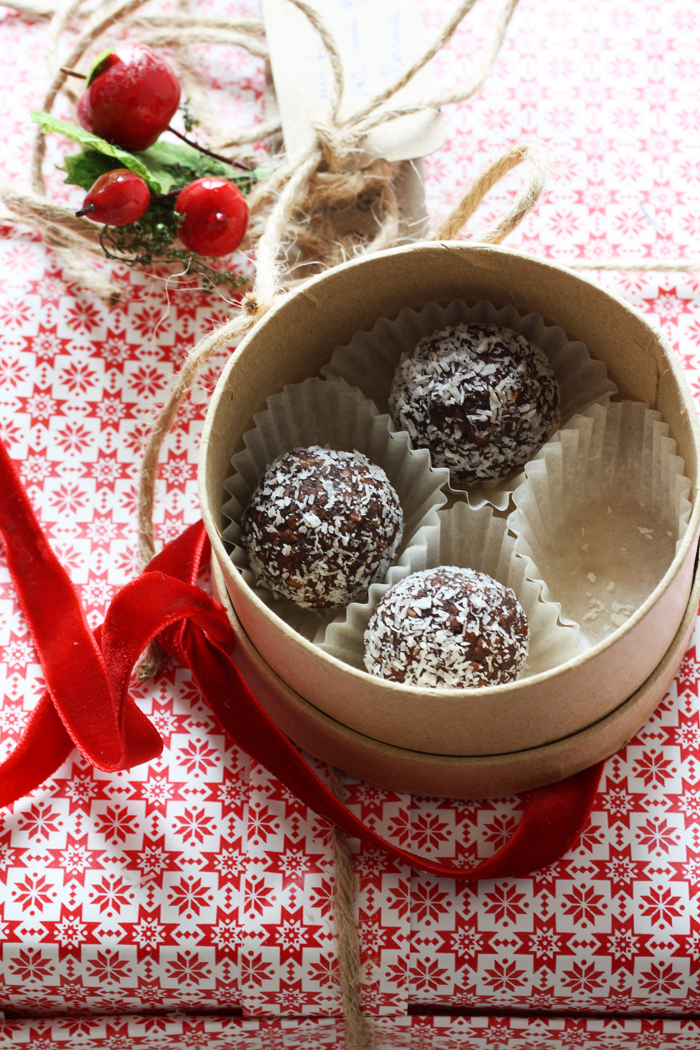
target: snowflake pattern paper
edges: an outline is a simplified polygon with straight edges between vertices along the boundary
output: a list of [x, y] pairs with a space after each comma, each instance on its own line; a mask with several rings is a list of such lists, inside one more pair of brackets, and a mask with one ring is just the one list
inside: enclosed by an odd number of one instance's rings
[[[47, 784], [3, 814], [0, 832], [2, 1002], [9, 1018], [0, 1028], [0, 1045], [47, 1047], [340, 1048], [344, 1042], [331, 921], [332, 868], [327, 828], [277, 781], [226, 741], [183, 670], [170, 665], [138, 698], [166, 742], [162, 758], [128, 773], [102, 774], [74, 754]], [[699, 1045], [698, 1014], [700, 829], [700, 650], [695, 636], [671, 692], [637, 737], [606, 765], [590, 826], [575, 849], [557, 864], [528, 878], [461, 885], [419, 874], [357, 843], [358, 916], [364, 961], [363, 1008], [373, 1016], [387, 1048], [483, 1050], [692, 1048]], [[425, 163], [431, 225], [443, 219], [473, 175], [514, 142], [535, 138], [549, 147], [556, 175], [538, 209], [509, 239], [509, 245], [554, 259], [698, 257], [700, 241], [700, 12], [691, 0], [574, 4], [550, 0], [521, 0], [496, 68], [472, 102], [445, 111], [448, 146]], [[136, 477], [154, 414], [192, 342], [230, 314], [226, 300], [118, 269], [124, 303], [109, 311], [69, 279], [59, 259], [31, 229], [0, 223], [0, 434], [17, 463], [49, 538], [79, 590], [92, 626], [100, 622], [113, 593], [136, 572]], [[404, 847], [467, 864], [493, 853], [515, 829], [521, 804], [517, 798], [470, 804], [398, 795], [346, 778], [348, 801], [363, 820]], [[4, 140], [3, 181], [25, 182], [33, 137], [27, 118], [47, 87], [43, 58], [46, 23], [0, 8], [6, 74], [0, 87]], [[677, 351], [695, 396], [700, 396], [700, 285], [697, 274], [611, 272], [595, 278], [626, 298], [662, 329]], [[164, 543], [197, 518], [196, 460], [206, 402], [226, 355], [212, 359], [176, 421], [161, 465], [156, 516], [159, 540]], [[10, 753], [43, 686], [41, 670], [3, 565], [0, 569], [0, 756]], [[264, 66], [244, 53], [202, 44], [196, 48], [217, 115], [235, 125], [263, 116]], [[495, 21], [499, 4], [483, 0], [435, 63], [438, 82], [447, 91], [465, 78]], [[518, 169], [491, 192], [466, 234], [482, 228], [501, 213], [523, 178]], [[81, 195], [60, 181], [60, 140], [49, 135], [46, 169], [50, 194], [77, 204]], [[452, 10], [451, 0], [420, 0], [426, 40], [435, 35]], [[222, 16], [257, 14], [245, 2], [217, 5]]]

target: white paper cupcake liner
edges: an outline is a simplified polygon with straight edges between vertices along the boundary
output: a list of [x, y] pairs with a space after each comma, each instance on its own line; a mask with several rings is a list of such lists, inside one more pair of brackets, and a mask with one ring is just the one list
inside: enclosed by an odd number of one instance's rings
[[[498, 310], [486, 300], [469, 307], [461, 300], [454, 300], [447, 308], [431, 302], [419, 313], [405, 308], [394, 321], [381, 318], [369, 332], [358, 332], [347, 346], [337, 348], [320, 373], [328, 378], [342, 379], [359, 389], [376, 404], [381, 413], [389, 413], [388, 398], [395, 370], [403, 352], [410, 352], [423, 337], [451, 325], [473, 322], [487, 323], [513, 329], [540, 347], [547, 355], [560, 388], [561, 398], [561, 421], [564, 425], [573, 415], [585, 411], [591, 404], [608, 404], [618, 388], [608, 377], [604, 363], [592, 359], [586, 345], [577, 341], [570, 341], [562, 327], [547, 325], [539, 314], [521, 315], [512, 305]], [[487, 502], [502, 510], [508, 509], [510, 493], [524, 480], [521, 470], [507, 479], [477, 484], [466, 489], [468, 502], [476, 509]], [[452, 492], [462, 492], [462, 487], [452, 485]]]
[[[543, 598], [544, 584], [536, 578], [535, 568], [528, 557], [518, 555], [515, 550], [515, 538], [509, 534], [507, 520], [494, 515], [491, 507], [485, 506], [477, 510], [464, 503], [459, 503], [450, 509], [439, 512], [439, 530], [424, 530], [422, 547], [417, 541], [411, 548], [408, 568], [411, 573], [440, 565], [468, 567], [487, 574], [513, 590], [527, 617], [530, 631], [528, 661], [519, 678], [526, 678], [557, 666], [576, 656], [576, 628], [558, 623], [559, 607]], [[371, 586], [367, 603], [353, 603], [343, 620], [338, 619], [328, 627], [322, 648], [326, 652], [364, 671], [364, 633], [374, 608], [389, 588], [387, 583]]]
[[595, 405], [570, 420], [525, 468], [526, 480], [514, 494], [516, 509], [507, 521], [517, 537], [515, 550], [533, 560], [535, 576], [545, 581], [545, 598], [560, 605], [562, 622], [580, 627], [578, 647], [585, 650], [611, 636], [645, 600], [664, 576], [684, 535], [690, 512], [690, 480], [684, 476], [684, 461], [675, 454], [676, 446], [658, 412], [639, 402], [624, 401], [606, 406]]
[[242, 515], [263, 473], [276, 457], [295, 448], [319, 445], [342, 451], [360, 452], [384, 470], [399, 496], [404, 514], [404, 532], [396, 563], [388, 570], [385, 579], [395, 583], [411, 571], [407, 566], [414, 560], [413, 546], [418, 545], [417, 560], [421, 560], [427, 536], [439, 530], [437, 512], [446, 502], [447, 469], [432, 469], [429, 453], [424, 450], [412, 451], [407, 434], [395, 432], [388, 417], [379, 415], [375, 406], [356, 389], [312, 377], [301, 383], [288, 386], [281, 392], [267, 399], [267, 409], [254, 416], [255, 428], [244, 435], [245, 449], [231, 458], [232, 473], [223, 486], [231, 497], [222, 510], [231, 521], [222, 534], [229, 546], [231, 559], [247, 583], [271, 611], [308, 639], [323, 644], [328, 624], [337, 617], [345, 618], [345, 610], [310, 610], [301, 608], [257, 585], [247, 554], [240, 544]]

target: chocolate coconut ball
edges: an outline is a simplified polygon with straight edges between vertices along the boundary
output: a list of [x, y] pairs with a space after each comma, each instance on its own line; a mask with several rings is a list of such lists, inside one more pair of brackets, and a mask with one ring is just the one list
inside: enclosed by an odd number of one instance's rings
[[545, 352], [513, 330], [486, 324], [471, 323], [452, 326], [422, 339], [411, 352], [402, 356], [394, 376], [388, 404], [395, 424], [408, 432], [415, 446], [429, 449], [435, 465], [449, 468], [454, 483], [468, 485], [484, 480], [507, 477], [535, 455], [559, 424], [559, 389]]
[[242, 520], [242, 539], [258, 584], [304, 608], [335, 608], [366, 598], [370, 584], [383, 578], [394, 559], [403, 534], [403, 514], [399, 499], [383, 470], [361, 454], [314, 447], [297, 449], [278, 457], [266, 471], [253, 494]]
[[479, 687], [509, 682], [515, 679], [525, 663], [528, 651], [528, 626], [526, 617], [513, 592], [487, 575], [467, 568], [441, 566], [412, 574], [387, 591], [370, 618], [365, 635], [365, 666], [370, 673], [391, 681], [429, 688], [458, 688]]

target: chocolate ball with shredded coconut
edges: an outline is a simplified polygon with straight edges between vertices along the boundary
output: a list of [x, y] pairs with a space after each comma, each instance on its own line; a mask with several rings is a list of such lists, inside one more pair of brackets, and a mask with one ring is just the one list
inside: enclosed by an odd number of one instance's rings
[[545, 352], [515, 331], [488, 324], [472, 323], [453, 325], [421, 340], [411, 352], [403, 354], [395, 373], [388, 403], [395, 424], [408, 432], [415, 446], [429, 449], [435, 465], [449, 468], [453, 482], [468, 486], [479, 481], [507, 477], [535, 455], [559, 424], [559, 388]]
[[512, 591], [487, 575], [468, 568], [441, 566], [412, 574], [388, 590], [372, 614], [365, 635], [365, 666], [370, 673], [391, 681], [428, 688], [475, 688], [513, 681], [525, 664], [528, 652], [528, 626], [525, 614]]
[[370, 584], [382, 579], [394, 559], [403, 534], [403, 513], [397, 494], [383, 470], [361, 454], [314, 447], [296, 449], [277, 458], [266, 471], [253, 494], [242, 518], [242, 540], [258, 584], [304, 608], [335, 608], [366, 599]]

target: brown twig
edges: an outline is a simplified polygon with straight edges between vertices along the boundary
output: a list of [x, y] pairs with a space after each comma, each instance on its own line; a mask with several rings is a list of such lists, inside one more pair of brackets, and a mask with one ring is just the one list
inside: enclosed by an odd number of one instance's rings
[[225, 157], [214, 152], [200, 145], [172, 127], [171, 125], [166, 129], [176, 136], [188, 145], [205, 155], [222, 162], [228, 165], [237, 167], [243, 170], [250, 171], [254, 170], [252, 166], [241, 161]]

